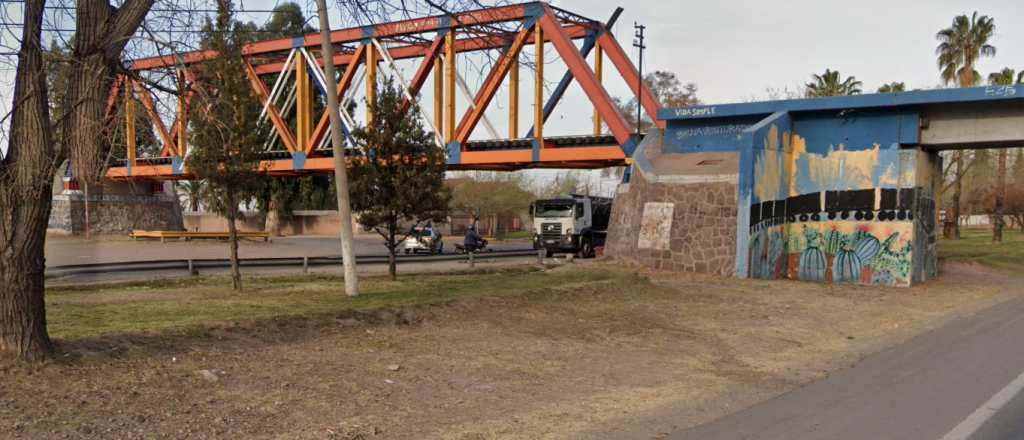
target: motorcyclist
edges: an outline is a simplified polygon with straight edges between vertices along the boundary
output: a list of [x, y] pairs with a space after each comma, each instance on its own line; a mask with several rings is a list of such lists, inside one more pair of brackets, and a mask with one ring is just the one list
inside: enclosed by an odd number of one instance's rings
[[483, 249], [484, 240], [479, 236], [475, 230], [475, 225], [470, 225], [466, 233], [464, 243], [467, 252], [474, 252]]

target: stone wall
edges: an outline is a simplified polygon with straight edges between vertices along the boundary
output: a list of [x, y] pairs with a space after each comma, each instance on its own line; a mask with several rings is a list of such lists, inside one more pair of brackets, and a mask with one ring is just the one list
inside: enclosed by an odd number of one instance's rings
[[605, 254], [618, 259], [634, 261], [652, 269], [680, 270], [730, 276], [734, 274], [736, 227], [737, 184], [730, 182], [671, 183], [649, 183], [642, 172], [634, 171], [628, 191], [619, 194], [614, 203]]
[[[89, 196], [89, 230], [91, 234], [127, 234], [134, 230], [149, 230], [180, 231], [184, 229], [180, 208], [173, 200], [165, 196]], [[86, 207], [84, 195], [63, 194], [54, 196], [48, 228], [48, 232], [66, 234], [86, 234]]]

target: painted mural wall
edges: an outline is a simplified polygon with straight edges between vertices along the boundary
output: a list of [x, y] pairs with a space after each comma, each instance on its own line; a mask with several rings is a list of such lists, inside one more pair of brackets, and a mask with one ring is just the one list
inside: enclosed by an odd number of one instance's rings
[[934, 276], [936, 271], [935, 194], [941, 172], [938, 156], [918, 150], [900, 148], [901, 120], [905, 116], [894, 112], [847, 119], [831, 116], [831, 120], [813, 120], [813, 124], [793, 119], [787, 114], [779, 114], [748, 130], [753, 143], [750, 186], [749, 235], [746, 239], [747, 251], [746, 275], [752, 278], [770, 279], [785, 278], [824, 282], [838, 282], [896, 286], [909, 285]]

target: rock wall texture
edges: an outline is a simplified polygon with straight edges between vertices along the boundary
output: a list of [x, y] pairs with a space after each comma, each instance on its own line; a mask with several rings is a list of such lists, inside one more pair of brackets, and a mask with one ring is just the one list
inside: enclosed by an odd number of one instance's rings
[[[162, 196], [94, 196], [89, 199], [89, 229], [91, 234], [127, 234], [134, 230], [185, 231], [180, 207], [168, 197]], [[48, 232], [67, 234], [86, 234], [86, 215], [84, 195], [54, 195]]]
[[[649, 183], [639, 171], [632, 175], [628, 192], [619, 194], [614, 202], [608, 237], [604, 254], [622, 260], [633, 261], [654, 269], [687, 271], [732, 276], [735, 270], [737, 184], [729, 182], [673, 183]], [[645, 210], [652, 211], [652, 207], [671, 210], [670, 224], [657, 214], [645, 216]]]

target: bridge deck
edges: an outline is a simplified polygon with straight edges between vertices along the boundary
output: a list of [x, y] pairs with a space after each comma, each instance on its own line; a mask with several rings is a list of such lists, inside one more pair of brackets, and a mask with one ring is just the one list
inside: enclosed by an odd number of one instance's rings
[[[466, 145], [468, 151], [462, 153], [462, 163], [448, 165], [451, 170], [500, 170], [507, 171], [531, 168], [569, 168], [588, 169], [627, 165], [630, 161], [623, 152], [612, 135], [548, 137], [544, 139], [545, 148], [534, 147], [535, 141], [529, 138], [469, 141]], [[128, 167], [129, 159], [116, 159], [108, 173], [108, 180], [192, 180], [195, 176], [189, 173], [186, 165], [177, 170], [179, 158], [166, 157], [137, 158], [133, 167]], [[279, 177], [292, 177], [332, 174], [334, 169], [333, 149], [318, 150], [305, 160], [297, 159], [289, 151], [272, 151], [263, 153], [262, 161], [268, 175]], [[347, 160], [362, 157], [357, 149], [346, 149]]]

